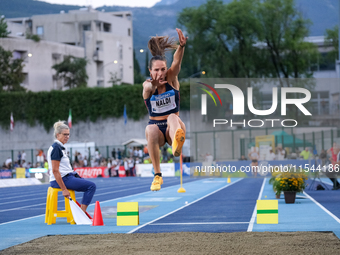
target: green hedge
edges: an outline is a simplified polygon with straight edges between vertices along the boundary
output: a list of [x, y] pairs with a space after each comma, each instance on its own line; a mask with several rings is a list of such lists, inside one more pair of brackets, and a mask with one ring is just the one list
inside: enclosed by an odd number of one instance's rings
[[[13, 112], [14, 122], [23, 121], [34, 127], [38, 122], [43, 125], [47, 131], [50, 129], [57, 120], [67, 120], [69, 109], [72, 109], [72, 123], [89, 120], [95, 122], [98, 118], [119, 117], [123, 116], [124, 104], [126, 104], [128, 119], [138, 120], [143, 117], [148, 113], [142, 97], [142, 85], [122, 85], [108, 88], [81, 88], [64, 91], [38, 92], [22, 92], [0, 93], [0, 124], [4, 129], [9, 129], [10, 123], [10, 113]], [[181, 110], [189, 110], [190, 104], [189, 100], [190, 96], [190, 89], [189, 84], [181, 84]]]

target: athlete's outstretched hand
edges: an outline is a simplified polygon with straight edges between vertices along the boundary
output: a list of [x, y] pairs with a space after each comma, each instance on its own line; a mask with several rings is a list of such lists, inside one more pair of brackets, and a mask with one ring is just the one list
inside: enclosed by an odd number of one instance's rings
[[184, 36], [182, 31], [181, 30], [181, 29], [176, 28], [177, 34], [178, 32], [179, 42], [180, 46], [184, 47], [188, 38], [189, 37], [186, 37]]
[[153, 77], [153, 76], [150, 72], [150, 75], [152, 79], [147, 79], [146, 81], [151, 83], [153, 87], [154, 86], [161, 85], [168, 83], [167, 82], [166, 80], [159, 80], [159, 76], [158, 78], [157, 73], [155, 77]]

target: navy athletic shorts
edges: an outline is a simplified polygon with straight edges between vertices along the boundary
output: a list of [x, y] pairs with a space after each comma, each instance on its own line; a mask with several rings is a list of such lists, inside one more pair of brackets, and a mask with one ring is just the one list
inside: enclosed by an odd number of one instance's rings
[[160, 120], [162, 121], [156, 120], [149, 120], [148, 125], [154, 124], [158, 126], [159, 130], [163, 133], [165, 140], [165, 142], [167, 142], [166, 135], [167, 124], [167, 120]]

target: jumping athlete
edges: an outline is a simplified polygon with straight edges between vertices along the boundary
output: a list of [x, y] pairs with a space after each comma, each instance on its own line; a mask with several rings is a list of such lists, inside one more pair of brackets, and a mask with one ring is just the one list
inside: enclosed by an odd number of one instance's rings
[[[149, 66], [150, 75], [151, 79], [146, 80], [143, 84], [143, 98], [149, 112], [149, 122], [145, 131], [147, 142], [148, 151], [154, 168], [155, 175], [150, 188], [153, 191], [158, 191], [163, 183], [162, 176], [160, 169], [160, 152], [159, 148], [167, 142], [172, 148], [173, 155], [176, 157], [180, 156], [185, 139], [185, 134], [186, 130], [184, 124], [179, 117], [179, 102], [180, 98], [179, 91], [180, 85], [178, 79], [178, 75], [180, 71], [185, 46], [187, 39], [180, 29], [176, 29], [179, 39], [179, 47], [174, 39], [167, 36], [156, 36], [151, 38], [148, 43], [148, 47], [153, 57], [150, 59]], [[167, 70], [167, 64], [164, 51], [176, 49], [171, 67]]]

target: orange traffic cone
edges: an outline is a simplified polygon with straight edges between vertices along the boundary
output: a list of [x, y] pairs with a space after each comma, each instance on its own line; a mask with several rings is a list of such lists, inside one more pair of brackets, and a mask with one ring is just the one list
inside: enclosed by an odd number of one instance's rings
[[104, 226], [104, 224], [103, 220], [100, 206], [99, 201], [96, 201], [94, 214], [93, 218], [93, 222], [92, 226]]

